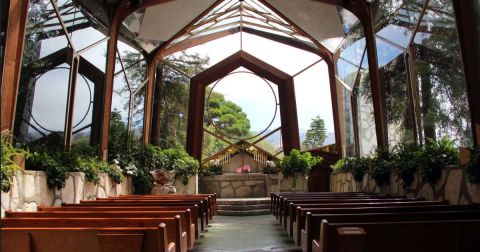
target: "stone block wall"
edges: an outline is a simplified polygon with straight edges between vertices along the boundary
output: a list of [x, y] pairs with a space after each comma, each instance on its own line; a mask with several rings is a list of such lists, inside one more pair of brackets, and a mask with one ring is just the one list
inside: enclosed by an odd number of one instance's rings
[[330, 191], [335, 192], [362, 192], [377, 193], [385, 195], [390, 195], [412, 197], [421, 197], [430, 200], [447, 200], [452, 204], [461, 204], [480, 203], [480, 185], [471, 184], [466, 181], [466, 175], [464, 174], [462, 166], [450, 166], [443, 170], [440, 180], [433, 186], [422, 180], [419, 173], [415, 174], [413, 183], [408, 187], [404, 188], [402, 185], [402, 179], [392, 172], [389, 185], [378, 186], [372, 178], [370, 174], [365, 174], [361, 182], [356, 182], [351, 173], [333, 172], [331, 175]]
[[84, 173], [76, 172], [68, 173], [64, 189], [59, 190], [55, 189], [49, 189], [47, 185], [47, 177], [46, 173], [39, 171], [22, 170], [16, 172], [12, 180], [12, 186], [9, 192], [1, 192], [1, 215], [3, 218], [5, 210], [20, 211], [36, 211], [37, 206], [58, 206], [62, 203], [78, 203], [82, 200], [92, 200], [98, 197], [104, 197], [113, 196], [121, 194], [129, 194], [133, 193], [132, 177], [126, 176], [124, 181], [120, 184], [116, 184], [107, 174], [100, 174], [100, 180], [98, 184], [91, 183], [86, 181]]
[[237, 198], [260, 197], [270, 197], [270, 192], [287, 191], [308, 191], [307, 179], [299, 175], [295, 180], [294, 177], [284, 178], [282, 174], [242, 173], [244, 174], [226, 173], [222, 175], [199, 177], [199, 193], [217, 193], [218, 198]]

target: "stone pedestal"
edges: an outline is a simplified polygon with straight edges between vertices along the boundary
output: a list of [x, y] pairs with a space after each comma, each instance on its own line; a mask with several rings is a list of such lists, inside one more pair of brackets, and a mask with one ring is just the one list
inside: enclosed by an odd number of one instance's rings
[[202, 177], [199, 182], [199, 189], [201, 193], [217, 193], [218, 197], [223, 198], [239, 198], [262, 197], [267, 197], [267, 190], [266, 179], [267, 175], [258, 173], [244, 173], [240, 174], [232, 173], [226, 173], [222, 175]]
[[172, 185], [172, 183], [168, 183], [164, 184], [155, 184], [152, 189], [151, 194], [174, 194], [176, 193], [176, 189], [175, 186]]

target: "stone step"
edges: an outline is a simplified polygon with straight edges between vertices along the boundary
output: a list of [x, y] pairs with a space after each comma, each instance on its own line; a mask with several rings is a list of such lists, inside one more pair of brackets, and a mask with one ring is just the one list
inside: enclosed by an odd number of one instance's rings
[[258, 204], [256, 205], [218, 205], [218, 210], [223, 210], [244, 211], [253, 210], [266, 209], [270, 210], [270, 204]]
[[259, 205], [261, 204], [270, 205], [270, 198], [217, 198], [217, 205]]
[[256, 210], [242, 211], [224, 210], [218, 210], [218, 215], [229, 216], [246, 216], [263, 215], [267, 215], [271, 214], [270, 209], [258, 209]]

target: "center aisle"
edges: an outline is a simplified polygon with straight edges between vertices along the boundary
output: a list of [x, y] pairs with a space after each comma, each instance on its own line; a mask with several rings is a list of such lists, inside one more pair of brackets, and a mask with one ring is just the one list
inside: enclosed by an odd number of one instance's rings
[[273, 251], [287, 251], [296, 252], [302, 249], [294, 246], [293, 242], [282, 229], [278, 221], [271, 215], [261, 215], [259, 216], [215, 216], [214, 220], [208, 228], [208, 232], [202, 234], [204, 237], [198, 240], [195, 244], [195, 251], [200, 252], [239, 251], [250, 252]]

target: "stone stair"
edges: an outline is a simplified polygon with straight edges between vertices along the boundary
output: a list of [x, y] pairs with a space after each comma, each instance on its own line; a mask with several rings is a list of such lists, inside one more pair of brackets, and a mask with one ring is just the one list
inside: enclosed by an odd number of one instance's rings
[[245, 216], [262, 215], [266, 215], [270, 214], [270, 198], [217, 198], [218, 215], [231, 216]]

